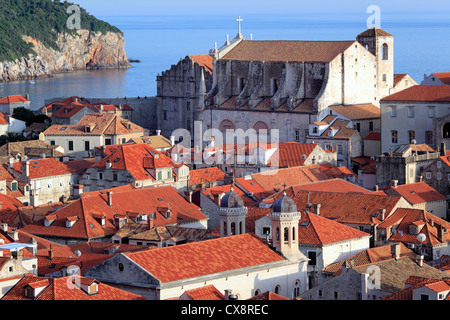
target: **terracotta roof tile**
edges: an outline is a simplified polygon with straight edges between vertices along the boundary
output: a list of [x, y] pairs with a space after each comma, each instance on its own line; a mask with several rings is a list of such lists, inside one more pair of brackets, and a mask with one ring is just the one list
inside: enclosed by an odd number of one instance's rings
[[303, 143], [293, 142], [287, 142], [285, 143], [278, 143], [279, 146], [277, 150], [268, 161], [268, 166], [271, 166], [271, 163], [275, 160], [279, 168], [288, 167], [292, 167], [299, 166], [303, 165], [308, 158], [311, 154], [316, 148], [321, 148], [316, 144]]
[[330, 106], [329, 108], [334, 111], [351, 120], [374, 119], [380, 119], [380, 108], [372, 104], [363, 104], [361, 105], [346, 105]]
[[374, 28], [370, 28], [363, 32], [358, 35], [358, 37], [369, 37], [388, 36], [392, 36], [391, 34], [384, 30], [377, 27], [372, 27]]
[[28, 100], [22, 95], [11, 95], [3, 97], [0, 99], [0, 103], [14, 103], [27, 102]]
[[450, 87], [442, 85], [416, 85], [406, 89], [383, 98], [381, 101], [401, 101], [434, 102], [450, 102]]
[[251, 41], [243, 40], [221, 59], [224, 60], [262, 61], [295, 61], [328, 62], [332, 61], [335, 57], [344, 51], [356, 41], [277, 41]]
[[[54, 158], [42, 158], [44, 159], [30, 160], [26, 161], [29, 166], [29, 172], [28, 179], [34, 179], [46, 177], [71, 174], [75, 172], [72, 168]], [[22, 162], [15, 162], [13, 166], [13, 170], [20, 174], [24, 168]], [[9, 165], [5, 164], [4, 166], [6, 167]]]
[[[3, 296], [2, 300], [146, 300], [146, 298], [102, 283], [93, 279], [89, 279], [82, 277], [79, 279], [76, 278], [80, 276], [70, 276], [58, 278], [50, 278], [38, 277], [27, 274], [12, 288]], [[36, 286], [35, 283], [40, 286], [44, 284], [47, 284], [46, 288], [34, 299], [25, 297], [25, 286]], [[98, 285], [98, 293], [96, 294], [89, 295], [76, 284], [79, 283], [87, 283], [92, 283], [94, 280]], [[72, 280], [73, 286], [69, 286], [68, 282]]]
[[191, 58], [201, 66], [204, 66], [206, 70], [207, 71], [211, 73], [213, 72], [213, 57], [208, 54], [205, 54], [201, 55], [189, 55], [190, 59]]
[[188, 290], [185, 291], [185, 294], [189, 296], [192, 300], [224, 300], [225, 298], [223, 294], [213, 285], [207, 285], [205, 286]]
[[154, 276], [163, 283], [184, 279], [203, 276], [209, 274], [217, 273], [274, 262], [284, 261], [284, 258], [273, 251], [263, 242], [256, 236], [249, 233], [245, 234], [179, 245], [132, 253], [126, 253], [125, 255]]
[[450, 82], [450, 72], [436, 72], [432, 74], [435, 76], [445, 84], [449, 84]]
[[209, 168], [204, 168], [192, 170], [189, 171], [190, 179], [190, 184], [192, 185], [201, 184], [202, 182], [206, 182], [223, 181], [225, 177], [225, 172], [224, 172], [217, 167], [211, 167]]
[[400, 185], [396, 187], [390, 187], [383, 191], [390, 195], [394, 195], [401, 196], [413, 205], [423, 203], [434, 201], [445, 200], [446, 197], [430, 186], [424, 182], [413, 183]]
[[246, 300], [290, 300], [290, 299], [275, 293], [270, 291], [266, 291], [266, 292], [260, 294]]

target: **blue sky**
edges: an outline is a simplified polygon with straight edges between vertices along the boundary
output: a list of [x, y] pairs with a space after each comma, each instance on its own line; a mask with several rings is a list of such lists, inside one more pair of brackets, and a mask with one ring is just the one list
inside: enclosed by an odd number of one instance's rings
[[253, 13], [272, 14], [280, 14], [287, 13], [292, 14], [299, 13], [332, 13], [355, 12], [365, 12], [368, 6], [373, 5], [378, 5], [383, 13], [406, 13], [410, 12], [419, 13], [433, 12], [450, 13], [450, 1], [440, 0], [368, 0], [307, 0], [229, 0], [225, 1], [209, 0], [99, 0], [72, 0], [72, 2], [79, 4], [92, 14], [99, 16], [122, 15], [167, 14], [239, 14], [243, 15]]

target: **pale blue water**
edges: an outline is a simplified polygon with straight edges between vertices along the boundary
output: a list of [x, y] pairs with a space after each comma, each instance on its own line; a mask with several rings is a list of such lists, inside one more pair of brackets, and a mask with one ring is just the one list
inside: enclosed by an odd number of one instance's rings
[[[100, 97], [111, 98], [126, 96], [131, 97], [156, 95], [156, 76], [189, 54], [207, 54], [217, 41], [219, 47], [225, 42], [227, 33], [232, 39], [237, 33], [236, 15], [163, 15], [155, 16], [147, 15], [143, 16], [98, 16], [102, 19], [120, 28], [125, 34], [127, 57], [142, 60], [140, 64], [133, 64], [133, 68], [126, 70], [91, 71], [57, 75], [53, 78], [36, 80], [35, 85], [25, 81], [0, 84], [0, 96], [29, 93], [33, 108], [42, 107], [44, 99], [56, 97], [76, 95], [84, 97]], [[420, 84], [425, 73], [450, 71], [450, 19], [443, 14], [437, 12], [418, 14], [391, 14], [382, 16], [382, 28], [395, 36], [395, 73], [409, 73]], [[249, 15], [243, 16], [242, 32], [248, 40], [252, 33], [254, 40], [354, 40], [358, 34], [366, 29], [367, 13], [357, 14], [329, 14], [287, 15]]]

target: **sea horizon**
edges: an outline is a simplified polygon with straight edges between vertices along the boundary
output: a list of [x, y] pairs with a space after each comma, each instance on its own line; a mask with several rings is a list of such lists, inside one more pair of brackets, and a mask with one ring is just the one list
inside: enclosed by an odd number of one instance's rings
[[[170, 14], [144, 14], [140, 15], [113, 15], [97, 17], [123, 30], [126, 43], [125, 49], [128, 58], [140, 60], [140, 63], [133, 63], [130, 69], [83, 71], [60, 74], [56, 74], [51, 78], [36, 79], [32, 85], [29, 80], [0, 83], [0, 96], [15, 94], [29, 94], [33, 110], [41, 107], [46, 99], [76, 95], [88, 98], [106, 98], [148, 96], [156, 96], [156, 76], [169, 68], [187, 55], [194, 54], [208, 54], [216, 42], [219, 47], [225, 43], [227, 33], [231, 39], [237, 34], [237, 16], [230, 14], [192, 15]], [[450, 30], [450, 19], [442, 12], [433, 11], [425, 13], [388, 13], [382, 15], [381, 28], [394, 35], [394, 73], [407, 73], [420, 84], [425, 74], [450, 70], [450, 62], [446, 58], [450, 53], [450, 42], [446, 41]], [[357, 35], [367, 29], [368, 14], [364, 12], [340, 13], [274, 14], [246, 14], [241, 16], [243, 36], [247, 39], [262, 40], [355, 40]]]

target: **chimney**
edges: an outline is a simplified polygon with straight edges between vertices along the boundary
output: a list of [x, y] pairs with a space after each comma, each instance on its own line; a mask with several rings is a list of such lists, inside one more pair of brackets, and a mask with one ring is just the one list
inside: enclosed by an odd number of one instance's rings
[[12, 229], [9, 233], [8, 231], [8, 236], [14, 240], [15, 241], [19, 241], [18, 231], [16, 229]]
[[419, 182], [422, 182], [423, 181], [423, 177], [421, 174], [419, 177]]
[[53, 260], [54, 256], [54, 255], [51, 245], [50, 248], [48, 252], [48, 256], [49, 260]]
[[113, 193], [112, 191], [108, 191], [107, 194], [107, 198], [108, 204], [111, 208], [112, 204], [112, 193]]
[[440, 242], [444, 242], [443, 235], [444, 234], [443, 229], [444, 229], [442, 225], [438, 225], [437, 228], [437, 236]]
[[314, 209], [314, 213], [319, 216], [320, 214], [320, 212], [321, 204], [315, 204], [313, 205]]
[[161, 130], [156, 130], [156, 135], [159, 136], [161, 135]]
[[445, 142], [443, 142], [441, 143], [440, 154], [442, 156], [446, 156], [446, 146]]
[[29, 177], [30, 172], [28, 171], [30, 170], [29, 167], [29, 162], [27, 161], [25, 161], [25, 176], [28, 177]]
[[77, 198], [79, 198], [83, 193], [84, 186], [82, 185], [74, 185], [73, 188], [74, 197]]
[[397, 188], [398, 184], [398, 180], [393, 180], [392, 183], [393, 187], [396, 188]]
[[185, 199], [190, 203], [192, 203], [192, 196], [193, 192], [189, 190], [187, 191], [185, 191]]
[[383, 221], [384, 221], [386, 217], [385, 218], [386, 213], [386, 209], [379, 209], [380, 215], [380, 220]]
[[174, 146], [175, 144], [175, 136], [171, 135], [170, 138], [170, 142], [171, 146]]
[[111, 168], [111, 164], [110, 160], [107, 160], [106, 165], [106, 169], [110, 169]]
[[401, 251], [401, 245], [398, 243], [391, 245], [391, 252], [392, 256], [395, 260], [399, 260], [400, 259]]
[[424, 255], [417, 255], [416, 258], [417, 264], [421, 267], [423, 267]]
[[434, 219], [430, 219], [429, 222], [430, 226], [433, 227], [434, 227]]
[[307, 212], [311, 211], [312, 204], [311, 203], [307, 203], [305, 204], [306, 210]]
[[151, 217], [149, 217], [148, 220], [148, 224], [149, 230], [153, 228], [154, 224], [154, 219]]
[[220, 207], [221, 203], [221, 194], [217, 193], [214, 193], [213, 195], [214, 199], [214, 203], [218, 206]]
[[377, 185], [375, 185], [374, 189], [375, 187], [375, 191], [379, 191], [379, 186]]
[[1, 226], [0, 227], [2, 231], [6, 233], [8, 230], [8, 224], [6, 223], [1, 223]]

